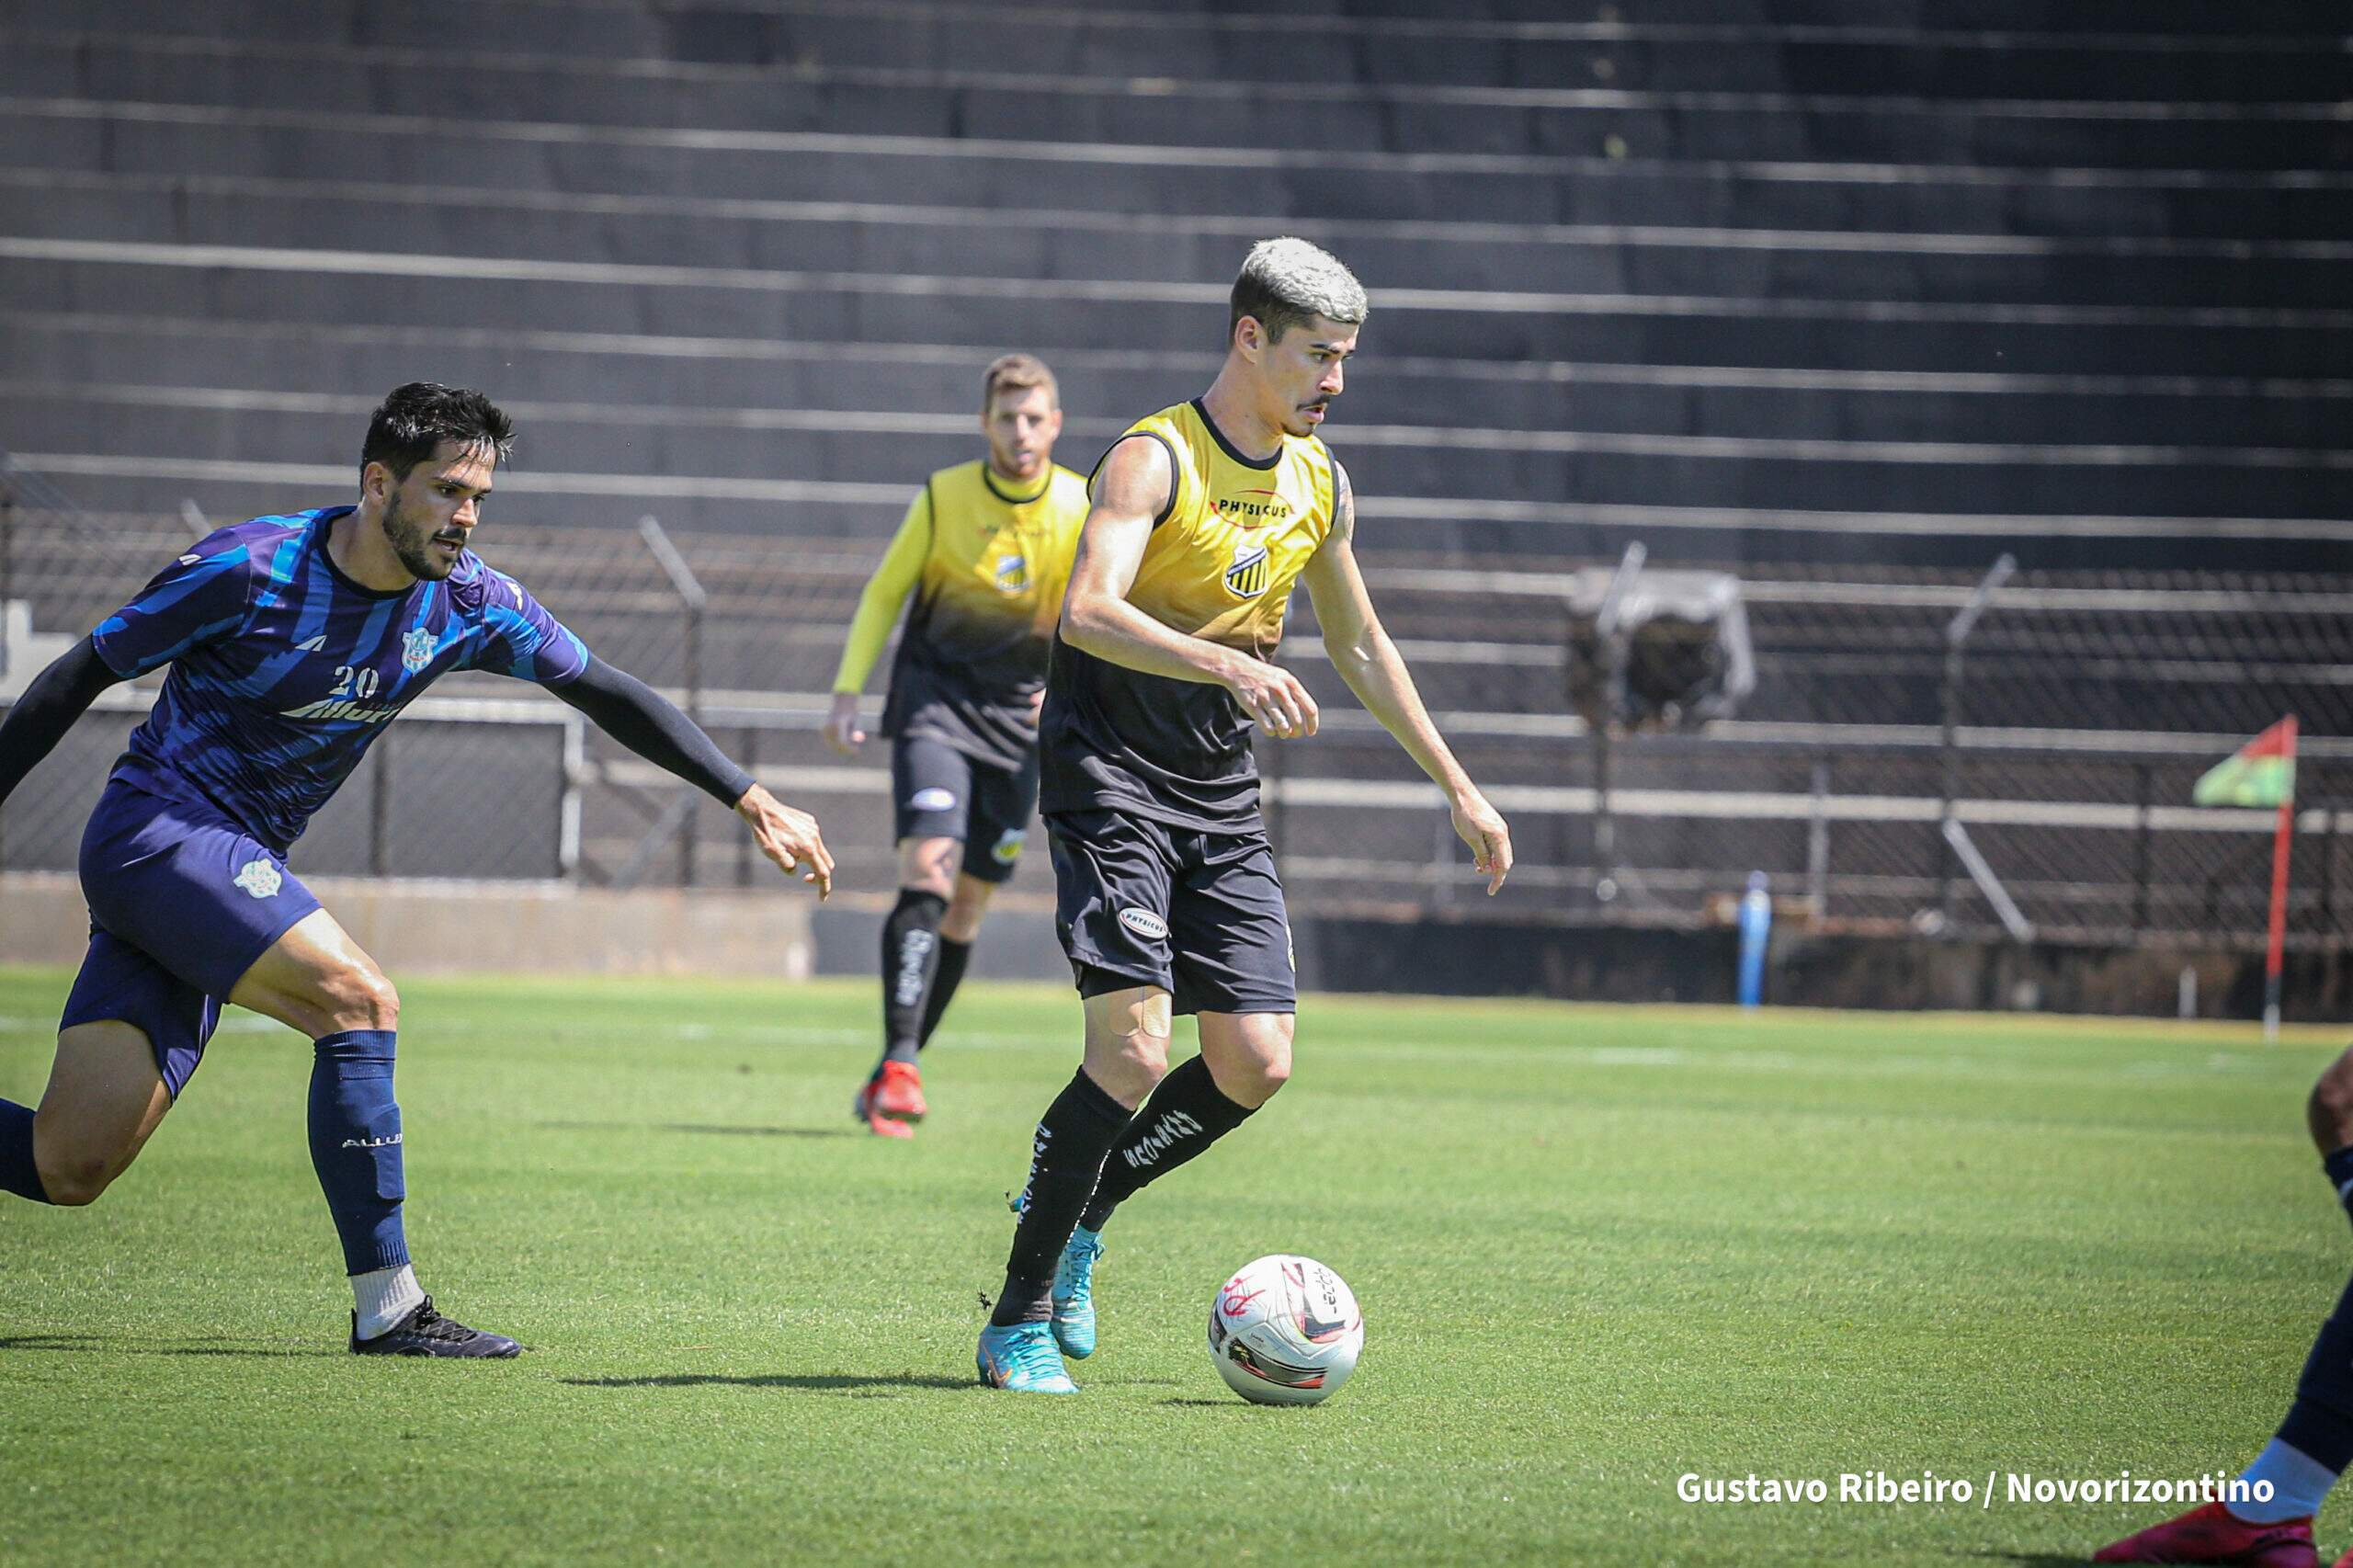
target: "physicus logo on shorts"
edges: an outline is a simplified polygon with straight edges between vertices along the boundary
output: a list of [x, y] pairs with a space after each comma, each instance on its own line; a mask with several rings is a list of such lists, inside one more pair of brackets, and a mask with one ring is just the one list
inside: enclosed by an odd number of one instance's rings
[[233, 879], [233, 883], [257, 900], [272, 897], [279, 892], [282, 885], [282, 873], [277, 866], [266, 859], [256, 858], [246, 863], [238, 869]]
[[1138, 935], [1152, 940], [1165, 940], [1170, 933], [1165, 921], [1157, 914], [1139, 906], [1128, 906], [1119, 911], [1119, 918], [1121, 924]]
[[1026, 839], [1026, 829], [1006, 829], [1002, 833], [991, 850], [992, 858], [999, 864], [1011, 865], [1017, 862], [1023, 851]]
[[946, 788], [934, 786], [918, 790], [908, 800], [908, 809], [921, 812], [937, 812], [952, 810], [958, 799], [953, 791]]
[[436, 640], [434, 634], [426, 629], [420, 627], [404, 633], [402, 645], [402, 665], [412, 675], [422, 672], [431, 661], [436, 652]]
[[1269, 583], [1268, 551], [1265, 545], [1237, 540], [1230, 564], [1223, 575], [1224, 584], [1232, 594], [1244, 598], [1255, 597], [1264, 593]]

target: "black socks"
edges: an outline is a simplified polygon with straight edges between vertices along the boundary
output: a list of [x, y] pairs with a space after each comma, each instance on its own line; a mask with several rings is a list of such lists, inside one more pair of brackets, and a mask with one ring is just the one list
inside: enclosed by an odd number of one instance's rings
[[1051, 1287], [1061, 1256], [1104, 1168], [1105, 1156], [1131, 1120], [1129, 1110], [1080, 1070], [1050, 1106], [1037, 1127], [1028, 1183], [1018, 1205], [1019, 1217], [1008, 1259], [1006, 1283], [990, 1321], [998, 1327], [1051, 1317]]
[[942, 936], [938, 938], [937, 969], [929, 989], [918, 1036], [918, 1049], [927, 1045], [963, 978], [972, 954], [972, 945]]
[[1097, 1187], [1078, 1222], [1090, 1230], [1100, 1230], [1118, 1204], [1162, 1174], [1191, 1159], [1255, 1113], [1228, 1097], [1218, 1088], [1203, 1059], [1197, 1055], [1168, 1073], [1106, 1160]]
[[927, 997], [940, 961], [938, 929], [949, 902], [934, 892], [902, 888], [896, 904], [883, 924], [881, 937], [881, 966], [886, 1061], [915, 1062], [923, 1036]]

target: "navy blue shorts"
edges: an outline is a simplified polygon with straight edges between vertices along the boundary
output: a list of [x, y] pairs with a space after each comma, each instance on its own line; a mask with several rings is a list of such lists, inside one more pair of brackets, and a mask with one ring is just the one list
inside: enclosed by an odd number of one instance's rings
[[1024, 768], [1015, 772], [971, 757], [945, 743], [926, 736], [902, 737], [893, 742], [892, 764], [895, 838], [950, 837], [964, 844], [961, 871], [984, 882], [1000, 885], [1014, 875], [1038, 796], [1039, 767], [1034, 748]]
[[1271, 848], [1262, 832], [1213, 834], [1176, 826], [1113, 810], [1050, 812], [1045, 819], [1057, 884], [1057, 930], [1083, 994], [1106, 988], [1105, 973], [1170, 991], [1173, 1013], [1293, 1013], [1296, 1000], [1294, 962], [1285, 905]]
[[61, 1028], [104, 1020], [123, 1020], [145, 1032], [164, 1082], [176, 1098], [200, 1062], [223, 1001], [249, 968], [294, 924], [322, 906], [277, 854], [210, 808], [160, 798], [119, 780], [109, 780], [85, 831], [78, 865], [92, 923], [90, 945], [61, 1019]]

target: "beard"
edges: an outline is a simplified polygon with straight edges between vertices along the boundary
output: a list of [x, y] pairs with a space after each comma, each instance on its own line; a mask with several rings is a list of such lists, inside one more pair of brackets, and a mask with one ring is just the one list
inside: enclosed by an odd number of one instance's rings
[[[382, 526], [385, 537], [400, 563], [414, 577], [425, 581], [439, 581], [449, 576], [457, 562], [457, 556], [445, 556], [434, 548], [435, 536], [430, 517], [417, 517], [397, 508], [387, 512]], [[462, 539], [457, 540], [462, 551]]]

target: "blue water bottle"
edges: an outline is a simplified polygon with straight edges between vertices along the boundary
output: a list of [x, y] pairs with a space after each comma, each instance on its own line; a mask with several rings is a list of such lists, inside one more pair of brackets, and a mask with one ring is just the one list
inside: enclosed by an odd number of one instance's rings
[[1767, 874], [1755, 870], [1748, 879], [1746, 892], [1740, 902], [1737, 923], [1739, 940], [1737, 998], [1741, 1006], [1753, 1008], [1760, 1004], [1768, 935], [1771, 922], [1771, 908]]

